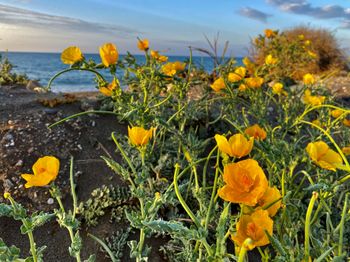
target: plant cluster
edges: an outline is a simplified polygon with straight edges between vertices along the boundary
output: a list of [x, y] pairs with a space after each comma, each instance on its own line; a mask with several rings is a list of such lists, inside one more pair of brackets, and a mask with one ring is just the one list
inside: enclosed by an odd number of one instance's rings
[[18, 74], [12, 72], [13, 66], [8, 59], [9, 58], [2, 58], [1, 54], [0, 56], [0, 86], [9, 85], [20, 84], [22, 85], [27, 83], [28, 81], [28, 79], [26, 75]]
[[[71, 66], [52, 78], [70, 70], [84, 70], [96, 74], [96, 87], [106, 98], [106, 103], [114, 105], [112, 111], [90, 111], [70, 116], [56, 123], [51, 127], [82, 114], [113, 114], [128, 125], [128, 135], [112, 132], [111, 137], [123, 161], [117, 162], [110, 157], [102, 157], [110, 168], [128, 184], [127, 198], [133, 200], [136, 208], [123, 208], [131, 230], [138, 233], [138, 240], [129, 240], [130, 256], [137, 261], [151, 261], [150, 254], [151, 247], [146, 244], [146, 239], [160, 234], [168, 236], [169, 240], [161, 248], [169, 261], [248, 261], [253, 249], [261, 261], [343, 261], [350, 255], [348, 243], [350, 228], [346, 226], [350, 220], [348, 203], [350, 171], [348, 159], [350, 139], [350, 121], [347, 117], [350, 110], [337, 105], [329, 94], [321, 88], [312, 74], [304, 74], [303, 81], [292, 87], [279, 77], [276, 68], [281, 58], [273, 52], [266, 56], [261, 66], [245, 57], [243, 66], [237, 66], [232, 60], [216, 67], [216, 78], [210, 84], [192, 63], [192, 56], [186, 61], [167, 62], [168, 58], [157, 51], [150, 49], [148, 39], [138, 39], [138, 48], [144, 52], [146, 62], [140, 65], [133, 55], [129, 54], [120, 61], [116, 45], [108, 43], [100, 47], [101, 63], [86, 61], [79, 47], [70, 47], [62, 52], [62, 61]], [[55, 215], [59, 223], [70, 231], [72, 243], [69, 253], [79, 261], [82, 244], [79, 233], [78, 207], [71, 173], [71, 184], [73, 200], [73, 211], [66, 212], [61, 204]], [[34, 175], [22, 175], [28, 186], [42, 186], [50, 183], [51, 192], [60, 204], [58, 189], [53, 184], [58, 166], [52, 157], [46, 157], [33, 166]], [[123, 205], [124, 196], [112, 198], [108, 186], [92, 194], [93, 198], [81, 206], [84, 210], [100, 204], [97, 215], [104, 214], [104, 207]], [[128, 231], [119, 238], [109, 239], [108, 244], [93, 236], [105, 249], [112, 261], [120, 259], [121, 246], [126, 242]], [[189, 96], [191, 89], [200, 84], [206, 92], [198, 99], [193, 99]], [[109, 70], [113, 77], [112, 82], [107, 82], [100, 73], [101, 68]], [[266, 30], [264, 40], [279, 37], [277, 32]], [[117, 69], [124, 72], [123, 79], [117, 79]], [[94, 214], [93, 223], [99, 222]]]

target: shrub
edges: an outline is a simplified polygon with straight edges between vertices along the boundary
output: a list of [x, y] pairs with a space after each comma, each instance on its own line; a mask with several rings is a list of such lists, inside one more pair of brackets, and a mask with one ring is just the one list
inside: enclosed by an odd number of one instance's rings
[[13, 66], [8, 59], [9, 58], [5, 58], [3, 59], [0, 54], [0, 86], [5, 85], [24, 84], [28, 83], [28, 79], [26, 75], [18, 74], [12, 72]]
[[337, 40], [333, 32], [322, 28], [314, 28], [307, 26], [300, 26], [280, 32], [269, 30], [265, 30], [265, 35], [260, 35], [252, 41], [251, 54], [257, 64], [261, 65], [265, 63], [265, 59], [269, 54], [278, 59], [278, 63], [270, 72], [276, 77], [290, 77], [296, 79], [300, 79], [306, 73], [321, 73], [348, 70], [346, 57]]

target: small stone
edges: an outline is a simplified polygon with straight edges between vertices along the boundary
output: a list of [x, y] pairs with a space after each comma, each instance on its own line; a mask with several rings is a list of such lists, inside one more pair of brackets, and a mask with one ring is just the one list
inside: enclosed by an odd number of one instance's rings
[[94, 121], [92, 121], [91, 124], [92, 127], [95, 127], [96, 126], [96, 122]]
[[54, 203], [54, 199], [53, 198], [49, 198], [47, 201], [47, 204], [52, 205]]
[[78, 150], [82, 150], [83, 149], [81, 145], [79, 144], [76, 146], [80, 149]]
[[10, 179], [5, 179], [3, 182], [3, 186], [5, 190], [6, 191], [10, 191], [10, 188], [11, 190], [14, 186], [14, 185], [11, 181]]
[[15, 165], [16, 167], [20, 167], [23, 166], [23, 160], [19, 160]]
[[13, 125], [14, 123], [14, 121], [12, 120], [8, 120], [8, 125]]

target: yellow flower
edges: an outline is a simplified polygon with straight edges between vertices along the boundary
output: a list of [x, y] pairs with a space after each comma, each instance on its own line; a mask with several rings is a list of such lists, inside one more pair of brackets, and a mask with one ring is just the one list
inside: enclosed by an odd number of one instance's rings
[[271, 236], [273, 232], [273, 220], [269, 216], [268, 212], [265, 210], [258, 210], [250, 215], [242, 215], [239, 220], [236, 226], [237, 232], [231, 237], [235, 244], [241, 247], [246, 239], [249, 238], [253, 241], [248, 245], [248, 249], [251, 250], [257, 247], [266, 245], [270, 243], [269, 239], [265, 232], [266, 230]]
[[341, 116], [344, 112], [343, 110], [339, 109], [335, 109], [334, 111], [333, 109], [330, 113], [333, 118], [337, 118]]
[[251, 78], [246, 78], [245, 81], [246, 85], [250, 88], [256, 88], [254, 89], [260, 88], [264, 81], [264, 79], [260, 77], [249, 77]]
[[309, 73], [307, 75], [306, 73], [303, 77], [303, 83], [306, 85], [313, 85], [315, 83], [315, 79], [313, 75]]
[[224, 136], [216, 134], [215, 137], [219, 150], [227, 154], [232, 157], [235, 157], [239, 158], [243, 157], [247, 155], [251, 152], [254, 142], [254, 138], [252, 137], [248, 140], [241, 134], [236, 134], [232, 136], [231, 136], [228, 141]]
[[312, 123], [320, 127], [322, 127], [322, 124], [320, 120], [318, 119], [316, 119], [312, 121]]
[[270, 29], [265, 29], [264, 31], [265, 35], [267, 38], [271, 38], [275, 36], [276, 34], [276, 32]]
[[346, 146], [348, 147], [344, 147], [341, 149], [343, 153], [347, 156], [349, 156], [350, 154], [350, 146]]
[[278, 95], [283, 94], [287, 94], [283, 89], [283, 84], [279, 82], [278, 82], [274, 84], [273, 83], [272, 90], [273, 93]]
[[310, 157], [316, 164], [322, 168], [334, 171], [336, 171], [336, 169], [337, 165], [341, 165], [343, 161], [342, 160], [341, 156], [336, 152], [330, 149], [328, 145], [324, 142], [323, 141], [319, 141], [317, 142], [309, 143], [306, 148], [306, 150]]
[[242, 62], [245, 66], [247, 68], [248, 72], [252, 74], [254, 71], [255, 65], [248, 57], [244, 57], [242, 61]]
[[308, 89], [306, 89], [304, 95], [303, 100], [305, 104], [309, 104], [313, 106], [317, 106], [322, 104], [324, 101], [325, 100], [325, 96], [315, 96], [311, 95], [311, 91]]
[[267, 210], [270, 216], [271, 217], [275, 216], [275, 215], [280, 208], [281, 206], [281, 195], [279, 190], [275, 187], [268, 187], [266, 191], [262, 197], [258, 201], [258, 205], [263, 208], [269, 207], [268, 208], [264, 210]]
[[259, 199], [263, 196], [268, 187], [268, 182], [264, 173], [258, 162], [252, 159], [247, 159], [235, 163], [231, 163], [224, 166], [224, 170], [223, 179], [225, 183], [223, 187], [218, 190], [218, 195], [223, 199], [230, 202], [235, 203], [244, 204], [248, 206], [254, 206], [258, 203]]
[[310, 40], [306, 40], [305, 43], [306, 46], [308, 46], [312, 43], [311, 42]]
[[305, 36], [303, 34], [299, 34], [301, 35], [298, 35], [299, 40], [304, 40]]
[[238, 87], [239, 91], [244, 91], [248, 89], [248, 86], [245, 84], [240, 84], [239, 89]]
[[231, 82], [237, 82], [241, 80], [245, 77], [246, 73], [246, 68], [245, 68], [241, 66], [241, 67], [236, 68], [234, 72], [233, 73], [229, 73], [228, 76], [228, 81]]
[[139, 39], [137, 46], [138, 46], [139, 50], [143, 51], [147, 51], [149, 48], [149, 43], [148, 39], [142, 39], [144, 40]]
[[268, 65], [273, 65], [277, 63], [278, 59], [273, 57], [270, 53], [269, 55], [267, 55], [265, 59], [265, 63]]
[[64, 64], [68, 64], [72, 65], [83, 60], [84, 58], [81, 51], [78, 47], [74, 46], [72, 46], [67, 48], [62, 52], [61, 56], [61, 60]]
[[152, 50], [150, 51], [151, 57], [160, 62], [166, 62], [168, 59], [168, 57], [159, 54], [159, 51]]
[[102, 62], [105, 67], [110, 67], [108, 66], [112, 65], [116, 64], [119, 55], [118, 54], [117, 48], [114, 44], [110, 43], [107, 43], [105, 44], [99, 48], [100, 55]]
[[128, 125], [128, 135], [131, 143], [136, 146], [143, 146], [147, 144], [152, 137], [154, 132], [155, 128], [151, 128], [148, 130], [147, 130], [142, 127], [134, 127], [130, 128]]
[[113, 80], [111, 83], [109, 83], [107, 87], [103, 86], [105, 87], [100, 87], [99, 90], [101, 93], [107, 96], [112, 96], [114, 90], [116, 90], [119, 85], [119, 84], [118, 80], [114, 79]]
[[215, 80], [213, 84], [210, 85], [210, 86], [215, 92], [219, 92], [220, 90], [225, 88], [225, 82], [223, 78], [221, 77], [219, 77], [219, 78]]
[[25, 185], [26, 189], [27, 188], [35, 186], [43, 186], [48, 185], [51, 181], [55, 180], [58, 174], [59, 170], [60, 163], [58, 159], [56, 157], [52, 156], [45, 156], [43, 157], [38, 159], [32, 168], [34, 174], [21, 174], [22, 178], [26, 180], [27, 182]]
[[5, 199], [7, 199], [11, 196], [10, 193], [6, 192], [5, 192], [3, 196], [4, 196]]
[[348, 127], [350, 127], [350, 120], [348, 119], [344, 119], [343, 122], [344, 125]]
[[266, 135], [266, 131], [257, 124], [254, 125], [249, 127], [245, 130], [245, 133], [251, 137], [254, 137], [256, 139], [260, 139], [262, 140], [266, 139], [267, 133]]
[[162, 66], [162, 71], [165, 75], [169, 76], [173, 76], [179, 71], [183, 71], [185, 69], [186, 65], [187, 64], [177, 61], [175, 62], [169, 62], [166, 64]]

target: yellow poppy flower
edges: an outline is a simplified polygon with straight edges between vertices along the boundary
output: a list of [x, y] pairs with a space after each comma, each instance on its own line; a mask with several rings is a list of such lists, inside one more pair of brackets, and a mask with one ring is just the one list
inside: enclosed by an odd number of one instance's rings
[[223, 187], [218, 190], [218, 195], [223, 199], [230, 202], [235, 203], [244, 204], [248, 206], [254, 206], [258, 203], [259, 199], [263, 196], [268, 187], [268, 182], [264, 173], [258, 162], [252, 159], [247, 159], [235, 163], [231, 163], [224, 166], [224, 170], [223, 179], [225, 183]]
[[266, 29], [265, 28], [264, 33], [267, 38], [271, 38], [275, 36], [276, 34], [276, 32], [270, 29]]
[[215, 80], [213, 84], [210, 85], [211, 88], [216, 92], [218, 92], [226, 87], [224, 79], [221, 77], [219, 77], [219, 78]]
[[275, 187], [268, 187], [266, 191], [262, 197], [258, 200], [258, 205], [262, 208], [264, 208], [269, 207], [265, 210], [267, 210], [270, 216], [271, 217], [275, 216], [275, 215], [280, 208], [281, 206], [281, 195], [279, 190]]
[[289, 94], [285, 91], [284, 92], [283, 85], [283, 84], [278, 82], [274, 84], [273, 83], [272, 90], [272, 91], [274, 94], [281, 95], [281, 94], [285, 95]]
[[342, 122], [345, 126], [350, 127], [350, 120], [348, 119], [344, 119]]
[[337, 118], [341, 116], [344, 112], [343, 110], [339, 109], [335, 109], [334, 111], [333, 109], [330, 113], [333, 118]]
[[244, 91], [248, 89], [248, 86], [245, 84], [240, 84], [238, 90], [240, 91]]
[[32, 169], [34, 174], [21, 174], [22, 178], [26, 180], [27, 182], [25, 185], [26, 189], [27, 188], [35, 186], [43, 186], [48, 185], [51, 181], [55, 180], [58, 174], [59, 170], [60, 163], [58, 159], [56, 157], [52, 156], [44, 156], [46, 157], [39, 158], [33, 166]]
[[102, 62], [105, 67], [110, 67], [108, 66], [112, 65], [116, 64], [119, 55], [117, 49], [117, 47], [112, 43], [107, 43], [105, 44], [99, 48], [100, 55]]
[[228, 141], [226, 137], [216, 134], [215, 137], [218, 147], [220, 151], [225, 153], [232, 157], [236, 157], [239, 158], [243, 157], [247, 155], [251, 152], [254, 142], [254, 137], [250, 137], [249, 141], [241, 134], [236, 134], [230, 137]]
[[159, 51], [152, 50], [150, 51], [151, 57], [160, 62], [166, 62], [168, 59], [168, 57], [159, 54]]
[[309, 104], [313, 106], [321, 105], [325, 100], [326, 97], [324, 96], [315, 96], [311, 95], [311, 92], [308, 88], [306, 91], [305, 89], [303, 100], [305, 104]]
[[303, 34], [299, 34], [301, 35], [298, 35], [299, 40], [304, 40], [305, 36]]
[[248, 72], [252, 74], [254, 71], [255, 65], [248, 57], [244, 57], [242, 61], [242, 62], [245, 66], [248, 71]]
[[347, 156], [349, 156], [350, 154], [350, 146], [346, 146], [348, 147], [344, 147], [341, 149], [343, 153]]
[[149, 43], [148, 39], [142, 39], [144, 40], [139, 39], [137, 46], [138, 46], [139, 50], [143, 51], [147, 51], [149, 48]]
[[256, 89], [261, 87], [264, 81], [264, 79], [260, 77], [249, 77], [251, 78], [246, 78], [245, 81], [246, 85], [250, 88], [254, 88]]
[[250, 251], [256, 247], [264, 246], [270, 243], [269, 239], [265, 232], [266, 230], [271, 236], [273, 233], [273, 220], [269, 216], [268, 211], [259, 209], [250, 215], [242, 215], [239, 220], [236, 226], [237, 231], [234, 235], [230, 236], [237, 246], [242, 247], [244, 241], [248, 238], [252, 239], [252, 241], [247, 247]]
[[323, 126], [320, 120], [318, 119], [316, 119], [312, 121], [312, 123], [320, 127], [322, 127]]
[[310, 57], [315, 58], [317, 57], [317, 54], [315, 52], [308, 50], [307, 52]]
[[178, 61], [175, 62], [169, 62], [162, 66], [162, 71], [165, 75], [170, 76], [174, 76], [177, 72], [185, 70], [186, 64]]
[[308, 46], [312, 43], [311, 42], [310, 40], [306, 40], [305, 43], [306, 46]]
[[242, 67], [238, 67], [238, 69], [237, 67], [233, 73], [229, 73], [228, 76], [228, 81], [231, 82], [237, 82], [241, 80], [245, 77], [246, 73], [246, 68]]
[[303, 77], [303, 83], [306, 85], [313, 85], [315, 83], [315, 79], [313, 75], [309, 73], [307, 75], [306, 73]]
[[106, 88], [106, 86], [102, 87], [99, 88], [99, 91], [103, 94], [107, 96], [112, 96], [113, 92], [119, 85], [119, 84], [118, 80], [114, 79], [111, 83], [110, 82]]
[[262, 140], [266, 139], [267, 133], [266, 135], [266, 131], [257, 124], [253, 124], [255, 125], [248, 127], [245, 131], [245, 133], [251, 137], [255, 137], [253, 138], [258, 139]]
[[72, 46], [67, 48], [62, 52], [61, 56], [61, 60], [64, 64], [68, 64], [72, 65], [83, 60], [84, 58], [80, 49], [78, 48], [80, 47]]
[[273, 57], [270, 53], [269, 55], [266, 56], [265, 60], [265, 64], [268, 65], [273, 65], [277, 63], [278, 61], [278, 59]]
[[128, 127], [128, 136], [131, 143], [135, 146], [143, 146], [147, 144], [152, 137], [154, 132], [155, 128], [151, 128], [148, 130], [147, 130], [142, 127]]
[[329, 148], [329, 147], [326, 143], [322, 141], [317, 141], [319, 142], [313, 142], [308, 144], [306, 148], [306, 150], [310, 157], [316, 164], [322, 168], [334, 171], [336, 171], [336, 169], [337, 165], [341, 165], [343, 162], [341, 156], [336, 152]]

